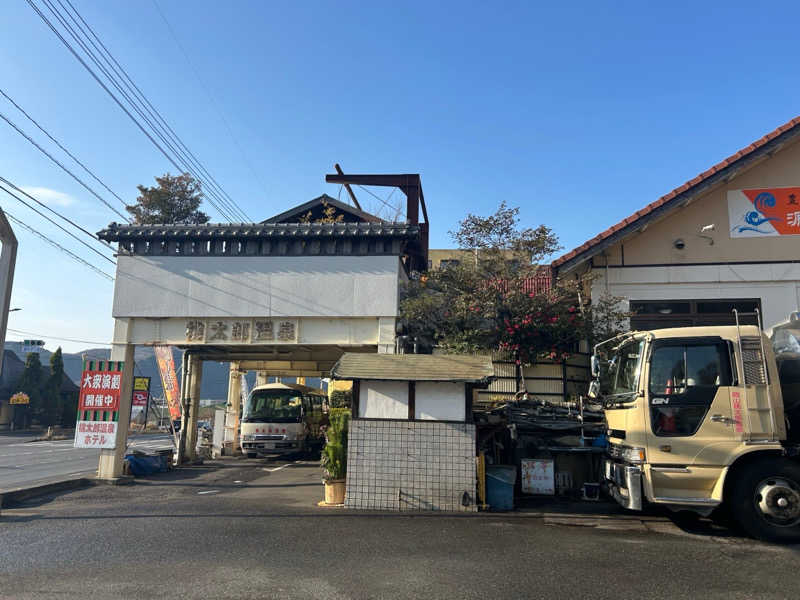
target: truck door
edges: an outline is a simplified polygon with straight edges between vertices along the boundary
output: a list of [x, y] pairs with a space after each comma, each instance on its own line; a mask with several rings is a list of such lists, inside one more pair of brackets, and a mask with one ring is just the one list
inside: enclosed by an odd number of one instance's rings
[[654, 496], [677, 498], [704, 498], [709, 496], [731, 452], [741, 442], [741, 422], [737, 423], [732, 416], [731, 392], [733, 381], [731, 344], [719, 337], [698, 338], [664, 338], [654, 340], [648, 370], [647, 403], [648, 436], [647, 455]]

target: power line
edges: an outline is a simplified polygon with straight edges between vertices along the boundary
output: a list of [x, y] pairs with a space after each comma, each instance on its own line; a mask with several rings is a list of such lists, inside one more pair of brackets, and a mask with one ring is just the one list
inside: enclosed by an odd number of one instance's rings
[[[116, 265], [115, 261], [103, 254], [98, 250], [87, 243], [43, 213], [0, 184], [0, 189], [17, 200], [22, 204], [41, 216], [71, 237], [113, 265]], [[8, 185], [30, 197], [40, 204], [43, 204], [1, 176], [0, 180]], [[65, 217], [61, 217], [85, 232], [84, 230]]]
[[[199, 181], [205, 184], [209, 202], [223, 217], [229, 220], [247, 218], [228, 195], [228, 201], [218, 193], [227, 194], [166, 122], [137, 86], [74, 6], [70, 4], [72, 10], [81, 22], [79, 22], [61, 0], [56, 0], [61, 7], [62, 12], [49, 0], [44, 0], [44, 3], [60, 24], [148, 127], [151, 131], [172, 154], [168, 154], [160, 144], [155, 143], [177, 170], [190, 172]], [[146, 133], [143, 126], [128, 112], [128, 116], [133, 119], [139, 128]], [[121, 107], [121, 102], [108, 88], [104, 87]], [[99, 82], [97, 75], [82, 61], [84, 65]], [[76, 57], [74, 48], [60, 36]], [[46, 19], [41, 11], [37, 10], [37, 14]], [[88, 48], [86, 41], [95, 49]], [[178, 161], [182, 161], [184, 165], [178, 165]], [[51, 22], [45, 21], [54, 29]], [[74, 23], [73, 27], [67, 19]]]
[[[47, 17], [32, 0], [26, 0], [39, 17], [53, 32], [76, 59], [132, 121], [137, 127], [179, 172], [185, 171], [175, 160], [153, 137], [144, 127], [122, 103], [118, 98], [99, 77]], [[227, 220], [232, 221], [229, 215], [217, 205], [214, 201], [209, 198], [209, 203]], [[96, 65], [98, 60], [93, 59]], [[114, 81], [112, 84], [118, 86]], [[77, 38], [74, 34], [72, 38]]]
[[9, 125], [24, 137], [42, 153], [69, 175], [82, 186], [98, 199], [102, 203], [111, 210], [127, 222], [131, 222], [123, 214], [113, 207], [87, 184], [48, 152], [20, 128], [4, 114], [0, 111], [0, 117]]
[[33, 332], [7, 328], [7, 331], [17, 334], [35, 336], [38, 338], [52, 339], [56, 340], [73, 342], [78, 343], [84, 343], [96, 345], [111, 346], [110, 343], [64, 337], [54, 336]]
[[181, 51], [187, 62], [191, 68], [201, 86], [204, 90], [214, 106], [231, 138], [239, 151], [245, 163], [250, 171], [261, 186], [266, 195], [267, 187], [254, 167], [236, 138], [230, 125], [216, 98], [205, 83], [191, 58], [183, 45], [180, 41], [175, 31], [160, 6], [157, 0], [152, 0], [155, 7], [161, 18], [164, 22], [173, 40]]
[[[199, 169], [212, 183], [206, 182], [210, 193], [216, 194], [215, 187], [227, 200], [223, 199], [218, 195], [214, 195], [234, 216], [248, 218], [233, 200], [221, 187], [214, 178], [182, 141], [127, 73], [127, 72], [114, 57], [96, 33], [70, 1], [66, 0], [73, 12], [67, 9], [62, 0], [56, 0], [61, 7], [83, 36], [94, 48], [105, 62], [114, 72], [116, 76], [134, 97], [156, 123], [157, 127], [139, 111], [140, 116], [146, 119], [151, 128], [156, 132], [159, 126], [163, 134], [170, 138], [171, 142], [177, 146], [170, 145], [171, 149], [183, 159], [185, 163], [190, 164]], [[58, 13], [50, 0], [43, 0], [53, 13]], [[74, 29], [61, 19], [59, 19], [70, 31], [75, 39]], [[104, 68], [93, 58], [109, 79], [113, 79]], [[86, 29], [101, 47], [99, 49], [86, 32]], [[120, 88], [116, 86], [125, 96], [129, 103], [135, 104]], [[79, 18], [83, 26], [75, 19], [72, 12]], [[93, 54], [82, 44], [83, 49], [89, 54]], [[168, 143], [164, 136], [160, 135], [163, 142]], [[203, 180], [195, 174], [198, 180]]]
[[18, 104], [0, 87], [0, 93], [13, 105], [32, 123], [53, 142], [74, 161], [80, 166], [93, 178], [120, 202], [123, 206], [127, 206], [124, 200], [117, 194], [94, 173], [81, 161], [76, 157], [46, 130], [30, 115]]
[[114, 281], [114, 277], [103, 271], [56, 242], [15, 217], [6, 211], [3, 212], [13, 221], [22, 227], [61, 251], [69, 256], [74, 260], [82, 264], [93, 271], [111, 281]]
[[360, 188], [375, 198], [382, 203], [387, 207], [392, 210], [395, 214], [405, 216], [397, 207], [391, 205], [385, 200], [365, 187], [359, 184], [355, 184]]
[[[69, 218], [48, 206], [44, 203], [37, 199], [29, 193], [2, 176], [0, 176], [0, 180], [18, 192], [24, 195], [51, 213], [57, 216], [89, 237], [105, 246], [109, 249], [115, 252], [117, 251], [112, 245], [104, 240], [100, 239], [94, 234], [90, 232]], [[19, 201], [28, 206], [23, 200]]]

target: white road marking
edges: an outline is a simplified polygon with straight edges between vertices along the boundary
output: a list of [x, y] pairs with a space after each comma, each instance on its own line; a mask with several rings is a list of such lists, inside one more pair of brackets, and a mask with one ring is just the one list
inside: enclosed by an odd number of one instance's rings
[[210, 490], [206, 491], [202, 491], [198, 492], [197, 491], [198, 495], [209, 494], [217, 493], [221, 490]]
[[262, 470], [270, 472], [273, 472], [281, 470], [292, 465], [292, 463], [288, 463], [281, 466], [273, 468], [262, 468]]

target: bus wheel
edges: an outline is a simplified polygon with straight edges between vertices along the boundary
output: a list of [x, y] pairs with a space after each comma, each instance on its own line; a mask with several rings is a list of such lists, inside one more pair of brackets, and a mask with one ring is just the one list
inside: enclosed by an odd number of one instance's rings
[[257, 458], [257, 453], [249, 452], [247, 454], [247, 458], [251, 459], [256, 458]]
[[748, 534], [758, 539], [774, 542], [793, 542], [800, 541], [800, 464], [781, 458], [772, 458], [751, 463], [732, 475], [737, 478], [733, 483], [730, 508], [735, 519]]

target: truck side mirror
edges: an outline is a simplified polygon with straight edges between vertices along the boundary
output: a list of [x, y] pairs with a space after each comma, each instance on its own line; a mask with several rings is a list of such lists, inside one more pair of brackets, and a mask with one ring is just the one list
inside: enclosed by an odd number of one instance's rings
[[593, 354], [591, 357], [591, 373], [592, 377], [596, 379], [600, 377], [600, 367], [599, 360], [596, 355]]
[[590, 382], [588, 391], [587, 396], [592, 399], [598, 399], [600, 392], [600, 385], [599, 380], [595, 379]]

